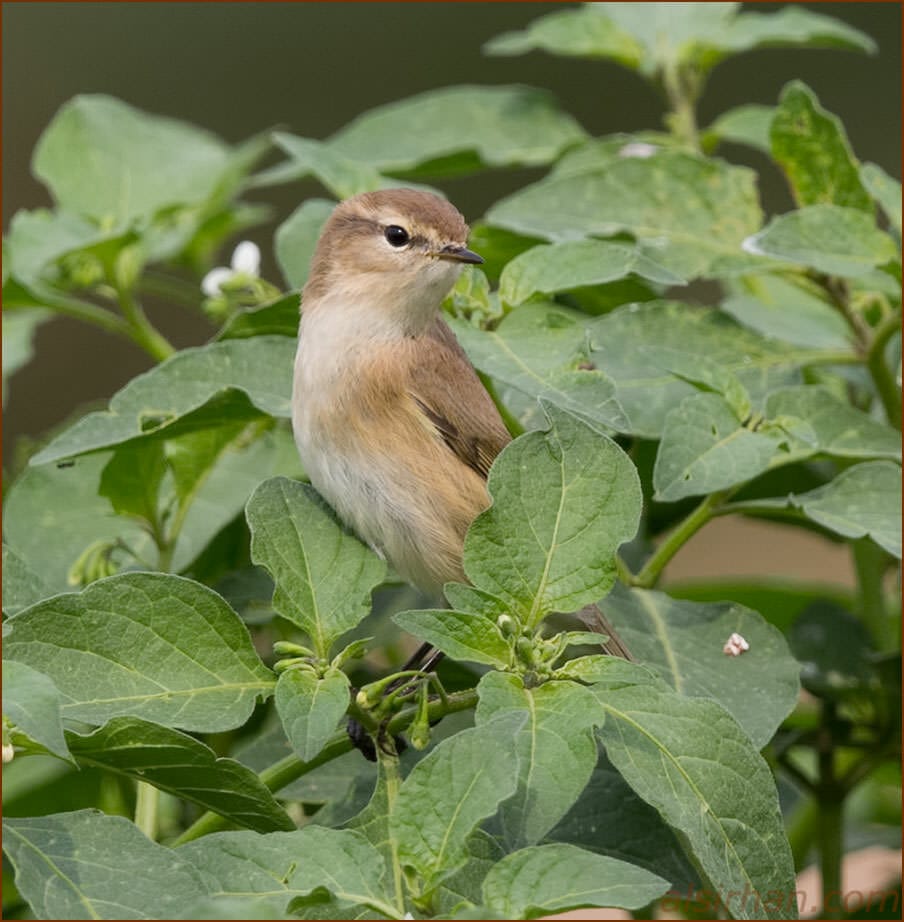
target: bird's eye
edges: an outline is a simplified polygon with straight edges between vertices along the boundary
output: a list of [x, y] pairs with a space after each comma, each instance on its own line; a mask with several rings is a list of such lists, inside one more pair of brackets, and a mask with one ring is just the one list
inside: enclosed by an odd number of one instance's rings
[[396, 247], [401, 247], [408, 243], [410, 239], [408, 232], [403, 227], [396, 225], [388, 225], [384, 231], [384, 236], [391, 246]]

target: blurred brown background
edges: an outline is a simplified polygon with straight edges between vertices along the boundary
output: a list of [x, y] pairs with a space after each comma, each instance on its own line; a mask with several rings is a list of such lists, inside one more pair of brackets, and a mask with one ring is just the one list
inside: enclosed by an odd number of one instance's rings
[[[3, 8], [3, 228], [17, 210], [51, 204], [45, 189], [29, 175], [29, 160], [37, 139], [59, 106], [76, 93], [99, 92], [115, 95], [140, 108], [194, 122], [233, 142], [277, 124], [301, 135], [323, 138], [368, 108], [433, 88], [459, 83], [524, 83], [550, 89], [593, 135], [660, 126], [661, 101], [637, 76], [608, 62], [558, 58], [536, 53], [516, 58], [484, 58], [480, 45], [499, 32], [518, 27], [560, 5], [547, 3], [4, 3]], [[838, 17], [873, 36], [880, 50], [874, 57], [836, 50], [772, 50], [751, 52], [717, 66], [701, 103], [700, 124], [706, 125], [727, 108], [746, 102], [773, 104], [785, 82], [798, 77], [814, 88], [824, 106], [842, 117], [857, 155], [901, 175], [901, 6], [897, 3], [811, 3], [801, 5]], [[4, 469], [9, 470], [19, 436], [37, 437], [90, 401], [103, 401], [150, 362], [136, 347], [62, 318], [40, 329], [34, 362], [13, 377], [4, 418]], [[807, 535], [801, 545], [773, 546], [767, 525], [754, 525], [739, 538], [759, 551], [748, 565], [753, 573], [790, 572], [807, 577], [847, 580], [846, 555]], [[736, 523], [713, 522], [672, 565], [670, 576], [722, 574], [748, 567], [734, 548]], [[511, 171], [446, 182], [444, 188], [469, 219], [477, 218], [492, 201], [540, 175], [539, 171]], [[274, 227], [304, 198], [321, 192], [312, 182], [278, 188], [253, 196], [275, 206], [275, 222], [251, 234], [265, 253], [264, 275], [283, 284], [269, 255]], [[202, 342], [210, 332], [204, 321], [179, 309], [154, 304], [151, 316], [178, 346]], [[729, 158], [765, 171], [763, 198], [769, 212], [791, 207], [782, 181], [761, 155], [734, 147]], [[781, 4], [756, 3], [758, 12]]]

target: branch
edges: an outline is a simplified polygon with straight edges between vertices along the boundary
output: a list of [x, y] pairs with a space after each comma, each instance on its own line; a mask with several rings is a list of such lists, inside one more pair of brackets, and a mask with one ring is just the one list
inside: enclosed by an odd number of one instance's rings
[[867, 367], [883, 405], [889, 423], [897, 429], [901, 431], [902, 404], [901, 393], [894, 376], [885, 361], [885, 347], [893, 334], [901, 329], [901, 312], [895, 312], [885, 319], [876, 329], [868, 349], [866, 360]]

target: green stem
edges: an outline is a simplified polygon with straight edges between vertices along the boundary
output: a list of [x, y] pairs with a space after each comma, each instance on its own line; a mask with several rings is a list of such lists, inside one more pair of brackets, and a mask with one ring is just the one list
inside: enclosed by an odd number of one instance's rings
[[[378, 759], [384, 782], [388, 817], [392, 816], [401, 785], [398, 756], [393, 745], [390, 752], [386, 752], [382, 747], [378, 747]], [[404, 892], [402, 868], [395, 837], [390, 837], [390, 844], [393, 878], [393, 901], [400, 915], [405, 914]]]
[[655, 584], [664, 568], [686, 542], [716, 514], [719, 507], [737, 488], [731, 488], [710, 494], [667, 536], [642, 568], [631, 581], [632, 585], [644, 588], [650, 588]]
[[156, 840], [158, 832], [158, 817], [159, 789], [146, 782], [138, 781], [137, 784], [135, 814], [135, 825], [152, 841]]
[[150, 323], [141, 306], [129, 290], [121, 287], [117, 289], [120, 306], [128, 327], [127, 335], [157, 361], [162, 361], [169, 357], [176, 351], [174, 346]]
[[671, 109], [667, 122], [670, 131], [681, 141], [697, 152], [701, 149], [695, 109], [696, 100], [700, 90], [694, 86], [694, 76], [690, 71], [684, 70], [676, 63], [664, 67], [661, 77], [663, 86]]
[[845, 792], [838, 783], [835, 773], [835, 752], [831, 726], [834, 721], [835, 707], [833, 702], [823, 700], [823, 714], [817, 749], [819, 770], [819, 779], [816, 791], [819, 809], [817, 830], [822, 884], [822, 919], [841, 918], [842, 861], [843, 857], [843, 809]]
[[898, 386], [893, 373], [885, 361], [885, 348], [892, 335], [901, 329], [901, 315], [899, 311], [884, 319], [875, 331], [867, 353], [867, 367], [880, 398], [889, 423], [897, 429], [901, 431], [902, 403], [901, 391]]
[[869, 539], [863, 538], [850, 543], [857, 579], [859, 615], [866, 626], [877, 649], [883, 652], [888, 652], [896, 648], [895, 623], [896, 619], [889, 618], [883, 590], [883, 581], [886, 560], [884, 552]]
[[128, 324], [120, 317], [112, 312], [87, 301], [53, 292], [42, 288], [39, 292], [40, 301], [53, 309], [56, 313], [73, 318], [106, 331], [122, 336], [130, 337], [130, 330]]

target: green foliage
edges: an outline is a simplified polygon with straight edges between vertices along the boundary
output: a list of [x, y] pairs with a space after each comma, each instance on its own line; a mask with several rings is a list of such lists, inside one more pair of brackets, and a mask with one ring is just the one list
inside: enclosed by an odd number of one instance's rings
[[[365, 113], [324, 141], [274, 131], [237, 145], [105, 96], [79, 96], [62, 107], [38, 142], [33, 167], [54, 205], [14, 215], [4, 240], [4, 400], [17, 398], [14, 372], [31, 361], [35, 331], [56, 314], [75, 318], [139, 345], [155, 363], [96, 410], [49, 434], [4, 493], [4, 756], [14, 754], [3, 841], [20, 895], [37, 918], [528, 918], [588, 906], [650, 911], [669, 888], [733, 918], [794, 918], [795, 873], [817, 849], [827, 893], [839, 885], [843, 841], [865, 840], [900, 812], [840, 821], [848, 797], [868, 791], [874, 771], [899, 777], [900, 608], [887, 579], [901, 553], [900, 181], [858, 158], [841, 122], [796, 80], [770, 105], [739, 104], [699, 131], [695, 108], [715, 65], [732, 55], [774, 45], [874, 52], [872, 40], [827, 16], [790, 6], [763, 12], [733, 4], [591, 4], [560, 9], [488, 44], [490, 54], [512, 56], [532, 51], [615, 61], [660, 90], [669, 110], [656, 130], [591, 138], [547, 92], [516, 86], [442, 87]], [[393, 587], [385, 563], [346, 529], [303, 477], [288, 424], [299, 298], [333, 196], [524, 166], [546, 173], [495, 202], [475, 225], [471, 243], [487, 263], [464, 273], [444, 304], [454, 331], [517, 435], [490, 470], [492, 505], [473, 522], [465, 543], [466, 583], [445, 586], [448, 609]], [[657, 586], [670, 561], [699, 529], [721, 515], [753, 515], [825, 535], [849, 549], [859, 581], [855, 592], [814, 584]], [[311, 176], [331, 197], [307, 199], [274, 230], [273, 249], [286, 291], [242, 268], [198, 286], [223, 244], [267, 216], [245, 193]], [[721, 144], [754, 146], [787, 176], [796, 210], [764, 218], [755, 171], [710, 155]], [[176, 351], [143, 310], [149, 291], [202, 311], [212, 327], [208, 342]], [[436, 675], [384, 673], [403, 657], [386, 625], [393, 623], [460, 662]], [[597, 603], [638, 662], [603, 657], [590, 631]], [[349, 716], [375, 741], [377, 780], [344, 731]], [[271, 147], [282, 160], [255, 171]]]

